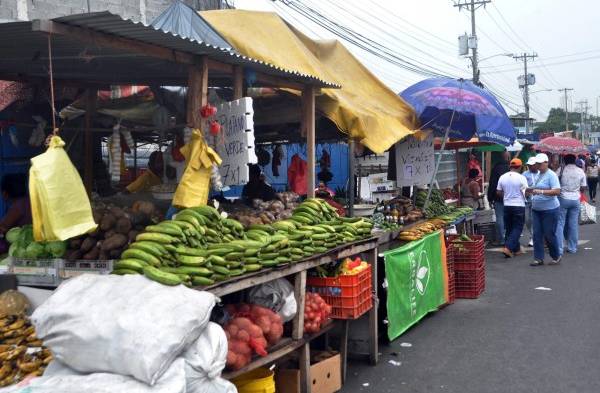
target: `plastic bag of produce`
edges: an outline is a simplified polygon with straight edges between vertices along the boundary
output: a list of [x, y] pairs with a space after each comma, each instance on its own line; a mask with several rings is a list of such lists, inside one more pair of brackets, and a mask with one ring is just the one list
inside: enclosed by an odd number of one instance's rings
[[266, 308], [268, 308], [279, 314], [284, 322], [287, 322], [293, 319], [297, 312], [297, 303], [294, 294], [292, 285], [285, 279], [281, 278], [252, 288], [248, 293], [248, 303], [260, 305]]
[[152, 385], [156, 382], [177, 356], [197, 339], [207, 324], [216, 300], [215, 295], [190, 289], [182, 285], [172, 287], [159, 284], [140, 275], [92, 275], [86, 274], [71, 279], [62, 284], [49, 299], [34, 312], [32, 319], [38, 335], [52, 351], [56, 358], [75, 370], [85, 373], [107, 372], [133, 376], [139, 380]]
[[187, 393], [236, 393], [235, 386], [228, 381], [220, 378], [222, 371], [225, 367], [228, 347], [227, 340], [224, 330], [217, 324], [210, 322], [200, 336], [187, 350], [184, 354], [186, 375]]
[[34, 237], [36, 241], [47, 241], [66, 240], [94, 230], [97, 226], [93, 219], [90, 203], [88, 196], [78, 172], [71, 162], [63, 148], [65, 144], [59, 136], [53, 136], [46, 152], [32, 158], [29, 179], [29, 188], [30, 194]]
[[158, 381], [152, 386], [128, 376], [118, 374], [104, 373], [81, 374], [58, 361], [53, 361], [45, 371], [44, 376], [27, 380], [17, 385], [4, 389], [0, 389], [0, 393], [104, 393], [126, 392], [131, 393], [186, 393], [185, 370], [185, 363], [183, 359], [176, 359]]

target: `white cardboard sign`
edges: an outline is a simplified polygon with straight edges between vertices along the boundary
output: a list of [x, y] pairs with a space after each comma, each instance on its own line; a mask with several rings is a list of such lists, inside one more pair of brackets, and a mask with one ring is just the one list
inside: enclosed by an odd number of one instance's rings
[[221, 131], [215, 138], [208, 132], [209, 126], [206, 127], [207, 141], [214, 141], [216, 138], [215, 149], [223, 160], [219, 170], [224, 186], [241, 185], [246, 184], [249, 180], [249, 169], [248, 164], [254, 164], [258, 162], [254, 146], [255, 141], [253, 123], [253, 102], [251, 97], [245, 97], [231, 102], [226, 102], [217, 105], [217, 109], [216, 120], [221, 124]]
[[409, 136], [395, 145], [396, 161], [397, 187], [401, 187], [428, 184], [434, 171], [434, 151], [433, 136], [431, 133], [426, 139], [422, 140]]

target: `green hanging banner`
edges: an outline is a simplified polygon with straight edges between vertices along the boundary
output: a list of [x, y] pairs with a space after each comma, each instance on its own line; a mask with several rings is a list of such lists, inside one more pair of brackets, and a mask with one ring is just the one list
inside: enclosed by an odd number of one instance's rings
[[411, 242], [399, 248], [384, 253], [387, 285], [388, 336], [390, 340], [396, 339], [429, 312], [436, 311], [438, 307], [446, 303], [447, 283], [447, 274], [445, 244], [442, 231], [437, 231], [419, 240]]

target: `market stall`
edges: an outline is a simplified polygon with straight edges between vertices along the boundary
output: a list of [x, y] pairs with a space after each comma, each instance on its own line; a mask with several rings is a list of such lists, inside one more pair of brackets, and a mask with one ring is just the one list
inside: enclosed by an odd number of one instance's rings
[[[372, 223], [364, 219], [343, 219], [329, 204], [313, 199], [303, 202], [279, 200], [289, 214], [267, 223], [239, 222], [212, 208], [180, 208], [173, 220], [164, 220], [168, 206], [130, 197], [133, 203], [95, 202], [90, 210], [98, 229], [51, 243], [36, 238], [31, 227], [18, 227], [10, 235], [12, 260], [11, 269], [23, 284], [54, 287], [65, 281], [77, 282], [84, 273], [96, 273], [100, 278], [110, 272], [128, 277], [142, 275], [163, 285], [179, 287], [183, 284], [221, 297], [236, 296], [248, 289], [286, 278], [293, 280], [293, 295], [298, 309], [289, 324], [291, 331], [282, 339], [283, 332], [263, 333], [269, 341], [266, 354], [251, 358], [245, 350], [228, 354], [228, 379], [262, 366], [272, 364], [295, 351], [300, 353], [301, 388], [309, 389], [310, 342], [333, 327], [329, 314], [347, 321], [368, 313], [371, 341], [369, 355], [372, 363], [377, 363], [377, 309], [371, 306], [377, 303], [376, 267], [377, 241], [370, 236]], [[191, 128], [213, 129], [215, 106], [218, 114], [227, 114], [226, 104], [209, 104], [208, 86], [233, 85], [233, 99], [227, 105], [240, 107], [246, 80], [251, 79], [253, 84], [301, 91], [302, 113], [299, 117], [307, 143], [310, 173], [314, 174], [315, 116], [315, 89], [338, 87], [311, 75], [286, 70], [233, 53], [220, 42], [197, 43], [180, 36], [138, 25], [109, 13], [97, 13], [29, 23], [2, 25], [6, 38], [17, 29], [28, 45], [5, 47], [8, 61], [0, 67], [0, 75], [44, 85], [46, 81], [45, 67], [48, 63], [54, 70], [49, 84], [52, 89], [66, 84], [86, 86], [83, 111], [86, 160], [83, 172], [83, 184], [92, 192], [94, 167], [91, 157], [95, 132], [126, 139], [120, 129], [113, 130], [93, 126], [99, 91], [115, 83], [188, 85], [186, 123]], [[337, 291], [344, 280], [359, 281], [342, 287], [360, 290], [354, 297], [358, 304], [348, 306]], [[28, 57], [30, 50], [44, 54], [44, 61], [21, 67], [16, 59]], [[345, 370], [348, 337], [341, 336], [341, 368]], [[157, 130], [127, 126], [138, 139]], [[89, 56], [69, 63], [62, 61], [71, 54], [85, 52]], [[321, 275], [313, 277], [306, 272], [334, 264], [332, 269], [321, 269]], [[228, 310], [233, 319], [244, 318], [245, 311]], [[244, 178], [243, 166], [251, 157], [238, 163], [239, 177]], [[231, 158], [229, 152], [214, 146], [223, 159]], [[230, 121], [222, 120], [224, 134], [232, 130]], [[315, 180], [309, 175], [306, 180], [310, 195]], [[193, 152], [195, 134], [199, 140], [203, 134], [193, 133], [189, 148]], [[226, 183], [233, 177], [224, 172], [220, 175]], [[233, 327], [224, 325], [231, 340]], [[93, 53], [87, 47], [91, 41], [96, 45]], [[241, 122], [241, 131], [248, 131], [247, 123]], [[51, 362], [49, 357], [41, 356], [39, 362]], [[242, 119], [249, 113], [246, 106], [241, 113]], [[59, 136], [64, 125], [56, 124]], [[331, 311], [317, 313], [315, 307]], [[325, 298], [329, 307], [323, 307]]]

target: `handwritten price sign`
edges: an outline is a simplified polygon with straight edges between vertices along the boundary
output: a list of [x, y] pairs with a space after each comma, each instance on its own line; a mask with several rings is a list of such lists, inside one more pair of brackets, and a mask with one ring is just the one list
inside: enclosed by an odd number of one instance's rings
[[397, 186], [403, 186], [422, 185], [430, 183], [434, 168], [434, 155], [433, 136], [430, 134], [427, 138], [422, 141], [413, 137], [409, 137], [396, 144], [395, 148], [397, 171]]
[[[221, 134], [217, 137], [216, 150], [223, 161], [219, 169], [224, 186], [241, 185], [246, 184], [249, 180], [249, 169], [248, 164], [258, 163], [254, 147], [255, 140], [254, 136], [253, 119], [253, 105], [252, 98], [245, 97], [231, 102], [227, 102], [217, 105], [217, 111], [216, 120], [221, 124], [222, 130]], [[207, 140], [211, 141], [214, 137], [207, 135]]]

